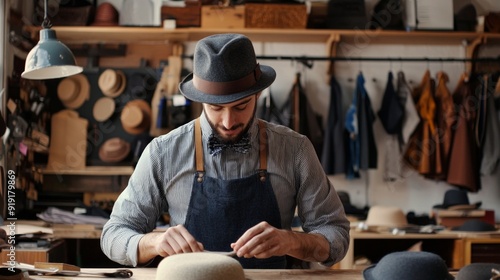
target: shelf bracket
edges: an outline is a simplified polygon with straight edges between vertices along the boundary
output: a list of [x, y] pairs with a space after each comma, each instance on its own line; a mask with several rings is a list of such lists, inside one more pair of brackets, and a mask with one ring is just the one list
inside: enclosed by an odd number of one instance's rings
[[[337, 55], [338, 44], [340, 41], [340, 35], [337, 33], [333, 33], [335, 34], [331, 34], [327, 40], [326, 44], [327, 50], [327, 56], [330, 57], [336, 57]], [[327, 71], [327, 84], [331, 83], [330, 82], [330, 78], [334, 75], [334, 62], [335, 61], [331, 60], [328, 62]]]

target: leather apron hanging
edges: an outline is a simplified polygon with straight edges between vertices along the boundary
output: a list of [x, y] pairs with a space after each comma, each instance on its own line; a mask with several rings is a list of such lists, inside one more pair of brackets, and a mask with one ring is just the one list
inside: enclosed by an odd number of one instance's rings
[[[281, 228], [281, 218], [276, 198], [267, 174], [267, 136], [264, 122], [259, 121], [260, 168], [255, 174], [245, 178], [226, 180], [205, 176], [203, 157], [203, 151], [200, 120], [196, 118], [195, 125], [195, 143], [196, 171], [185, 226], [190, 233], [200, 242], [204, 245], [205, 250], [214, 251], [232, 251], [230, 244], [234, 242], [245, 233], [245, 231], [262, 221], [266, 221], [271, 225], [277, 228]], [[274, 269], [285, 268], [286, 264], [285, 256], [263, 259], [249, 258], [251, 259], [237, 258], [244, 268], [265, 268]]]

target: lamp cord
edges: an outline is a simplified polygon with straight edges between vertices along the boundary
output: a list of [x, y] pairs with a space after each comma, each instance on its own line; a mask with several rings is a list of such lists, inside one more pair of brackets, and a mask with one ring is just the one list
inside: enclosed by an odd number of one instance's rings
[[44, 19], [42, 23], [42, 27], [43, 29], [47, 29], [51, 28], [52, 25], [49, 19], [47, 14], [48, 6], [48, 0], [45, 0], [44, 3]]

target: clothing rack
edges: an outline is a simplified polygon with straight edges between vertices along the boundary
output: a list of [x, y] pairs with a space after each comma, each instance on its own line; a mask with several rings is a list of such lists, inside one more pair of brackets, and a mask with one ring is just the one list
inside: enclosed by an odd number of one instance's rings
[[[453, 58], [449, 57], [445, 58], [417, 57], [349, 57], [339, 56], [333, 57], [323, 56], [325, 57], [317, 56], [255, 56], [259, 60], [287, 60], [296, 61], [303, 64], [309, 68], [312, 68], [313, 64], [313, 61], [361, 61], [384, 62], [424, 62], [428, 63], [433, 62], [437, 62], [441, 63], [448, 62], [477, 62], [500, 63], [500, 56], [496, 57], [468, 58]], [[193, 59], [193, 55], [185, 55], [181, 58], [189, 59]]]
[[[256, 56], [257, 59], [266, 60], [284, 60], [307, 61], [377, 61], [400, 62], [495, 62], [500, 63], [500, 56], [496, 57], [470, 58], [441, 58], [419, 57], [328, 57], [306, 56]], [[183, 55], [182, 58], [187, 59], [193, 59], [193, 55]]]

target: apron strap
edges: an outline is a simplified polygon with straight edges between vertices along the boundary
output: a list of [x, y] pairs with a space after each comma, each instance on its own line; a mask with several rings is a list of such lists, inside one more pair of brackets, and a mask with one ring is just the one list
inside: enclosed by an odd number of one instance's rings
[[258, 122], [259, 128], [259, 142], [260, 150], [259, 148], [260, 158], [260, 170], [264, 171], [267, 170], [267, 161], [268, 151], [267, 138], [266, 127], [265, 123], [261, 120], [259, 118]]
[[202, 142], [200, 119], [201, 118], [197, 118], [195, 121], [195, 153], [196, 167], [196, 171], [199, 173], [203, 173], [204, 171], [203, 151]]

